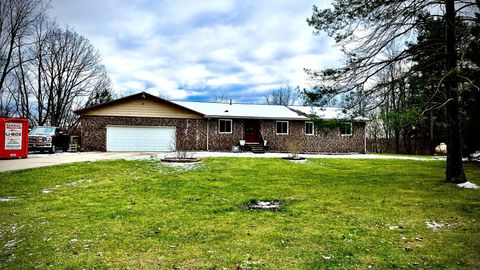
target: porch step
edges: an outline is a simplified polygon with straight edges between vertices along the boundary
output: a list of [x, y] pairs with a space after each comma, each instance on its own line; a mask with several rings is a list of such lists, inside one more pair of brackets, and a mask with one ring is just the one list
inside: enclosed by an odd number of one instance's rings
[[251, 151], [256, 154], [261, 154], [265, 153], [265, 147], [259, 144], [257, 145], [252, 145], [251, 147]]

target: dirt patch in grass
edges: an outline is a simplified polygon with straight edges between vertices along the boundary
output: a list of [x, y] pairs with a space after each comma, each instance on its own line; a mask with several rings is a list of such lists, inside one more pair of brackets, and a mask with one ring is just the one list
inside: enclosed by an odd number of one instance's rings
[[262, 210], [277, 211], [281, 210], [284, 206], [284, 202], [279, 200], [250, 200], [244, 207], [248, 210]]
[[295, 161], [306, 160], [306, 158], [305, 157], [297, 156], [289, 156], [287, 157], [282, 157], [282, 159], [287, 160]]
[[201, 162], [201, 159], [197, 158], [165, 158], [161, 159], [161, 162], [170, 163], [194, 163]]

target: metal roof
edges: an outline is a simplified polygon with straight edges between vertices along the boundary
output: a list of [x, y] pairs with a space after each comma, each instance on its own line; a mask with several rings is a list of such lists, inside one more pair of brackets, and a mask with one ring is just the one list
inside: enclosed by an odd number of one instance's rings
[[346, 119], [360, 121], [365, 121], [366, 119], [352, 116], [354, 115], [347, 112], [340, 108], [326, 107], [294, 106], [272, 105], [250, 104], [236, 104], [208, 102], [171, 101], [171, 102], [204, 115], [205, 117], [220, 118], [240, 118], [263, 119], [292, 120], [308, 120], [310, 115], [314, 113], [322, 119]]
[[95, 105], [74, 111], [77, 114], [83, 114], [91, 109], [108, 106], [127, 100], [139, 98], [143, 99], [148, 98], [160, 102], [166, 102], [174, 104], [174, 105], [201, 115], [205, 117], [218, 118], [268, 119], [283, 120], [308, 120], [312, 113], [316, 115], [321, 119], [334, 119], [360, 121], [368, 121], [368, 119], [363, 117], [358, 117], [347, 111], [341, 108], [327, 107], [295, 106], [271, 105], [255, 104], [246, 104], [207, 102], [177, 101], [172, 101], [163, 99], [145, 92], [135, 94], [117, 99], [106, 103]]
[[227, 118], [243, 118], [266, 119], [303, 120], [309, 118], [299, 114], [282, 105], [270, 105], [248, 104], [234, 104], [224, 103], [202, 102], [170, 101], [176, 104], [202, 114], [206, 117], [219, 118], [223, 117]]

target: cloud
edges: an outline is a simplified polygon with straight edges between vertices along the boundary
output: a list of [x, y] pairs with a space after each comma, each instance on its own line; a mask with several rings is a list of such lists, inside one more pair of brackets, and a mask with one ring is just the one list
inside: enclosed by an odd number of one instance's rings
[[54, 0], [51, 14], [56, 17], [59, 24], [67, 24], [89, 39], [100, 52], [108, 72], [114, 82], [115, 90], [121, 94], [145, 91], [173, 99], [208, 100], [216, 96], [225, 96], [240, 102], [260, 102], [265, 94], [288, 83], [293, 86], [307, 87], [310, 83], [305, 76], [304, 68], [320, 69], [338, 64], [341, 55], [338, 48], [334, 47], [331, 39], [325, 36], [313, 36], [313, 29], [306, 24], [306, 18], [310, 16], [315, 1], [267, 1], [237, 1], [215, 0], [210, 1], [180, 0], [147, 1], [109, 0], [100, 1], [94, 0]]

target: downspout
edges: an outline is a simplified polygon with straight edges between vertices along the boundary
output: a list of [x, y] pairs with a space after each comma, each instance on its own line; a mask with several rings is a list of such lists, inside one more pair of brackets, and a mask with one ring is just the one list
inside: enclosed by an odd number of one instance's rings
[[210, 117], [208, 117], [207, 120], [207, 141], [206, 150], [209, 151], [209, 125]]
[[366, 136], [366, 123], [365, 121], [364, 128], [364, 154], [367, 154], [367, 150], [366, 141], [367, 143]]

